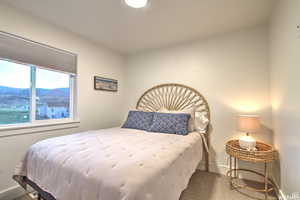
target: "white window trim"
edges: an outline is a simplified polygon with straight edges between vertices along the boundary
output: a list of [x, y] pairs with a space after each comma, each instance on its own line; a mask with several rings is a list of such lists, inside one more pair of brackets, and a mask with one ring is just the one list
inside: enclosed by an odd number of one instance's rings
[[[23, 134], [38, 132], [37, 127], [41, 131], [45, 131], [58, 130], [62, 129], [79, 127], [80, 122], [77, 111], [77, 79], [76, 75], [71, 74], [67, 73], [70, 77], [70, 103], [69, 108], [70, 112], [69, 114], [69, 118], [56, 119], [44, 120], [36, 120], [36, 66], [29, 65], [25, 64], [31, 68], [30, 73], [31, 71], [30, 77], [31, 85], [30, 92], [31, 90], [30, 97], [30, 122], [26, 123], [8, 124], [0, 125], [0, 138], [12, 135], [16, 135]], [[22, 132], [10, 132], [13, 131], [17, 131], [19, 130]], [[26, 131], [22, 131], [22, 129], [27, 129]], [[8, 62], [16, 62], [11, 60]], [[60, 72], [63, 73], [65, 72]]]
[[36, 119], [36, 68], [31, 66], [30, 65], [31, 71], [30, 69], [31, 73], [30, 76], [31, 76], [30, 78], [31, 82], [30, 87], [31, 85], [30, 100], [30, 122], [28, 123], [35, 123]]
[[49, 121], [42, 123], [34, 123], [36, 124], [31, 123], [13, 124], [2, 126], [0, 127], [0, 131], [5, 131], [23, 129], [29, 129], [39, 127], [54, 126], [58, 125], [71, 124], [77, 124], [81, 122], [78, 120], [54, 120], [50, 122], [49, 123], [50, 119]]
[[21, 135], [39, 133], [52, 131], [56, 131], [66, 129], [76, 128], [80, 127], [80, 121], [78, 120], [68, 120], [64, 121], [60, 120], [55, 121], [57, 122], [45, 123], [38, 123], [34, 124], [30, 123], [16, 124], [1, 126], [0, 129], [0, 138], [4, 137]]

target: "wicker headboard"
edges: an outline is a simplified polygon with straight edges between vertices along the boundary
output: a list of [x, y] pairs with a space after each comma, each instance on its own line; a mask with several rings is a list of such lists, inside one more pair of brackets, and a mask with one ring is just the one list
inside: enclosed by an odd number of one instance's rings
[[[203, 114], [210, 120], [210, 111], [209, 106], [205, 98], [196, 90], [190, 87], [180, 84], [172, 83], [167, 84], [162, 84], [151, 88], [144, 93], [140, 98], [137, 103], [136, 108], [139, 110], [151, 112], [159, 111], [160, 109], [164, 108], [169, 110], [178, 111], [194, 107], [197, 107], [196, 112]], [[205, 152], [206, 169], [208, 172], [209, 160], [208, 153], [205, 148]], [[208, 144], [208, 134], [205, 134], [205, 138]]]

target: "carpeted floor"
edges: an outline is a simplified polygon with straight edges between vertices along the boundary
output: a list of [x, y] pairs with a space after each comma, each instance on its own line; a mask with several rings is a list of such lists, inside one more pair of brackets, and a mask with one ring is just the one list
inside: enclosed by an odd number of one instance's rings
[[[237, 190], [230, 190], [229, 178], [225, 176], [217, 174], [198, 171], [193, 175], [191, 180], [187, 189], [183, 193], [180, 200], [264, 200], [265, 198], [264, 193], [254, 192], [243, 189]], [[252, 181], [245, 181], [251, 186], [259, 189], [263, 188], [263, 184]], [[275, 193], [271, 193], [269, 199], [270, 200], [277, 200]]]
[[[212, 173], [197, 171], [193, 176], [191, 180], [187, 189], [183, 193], [180, 200], [260, 200], [264, 200], [264, 194], [256, 192], [251, 192], [243, 189], [239, 190], [231, 190], [230, 187], [228, 177]], [[260, 183], [249, 181], [247, 183], [254, 187], [263, 187]], [[24, 196], [14, 200], [30, 200], [32, 199], [26, 196]], [[269, 200], [277, 200], [274, 193], [270, 195]]]

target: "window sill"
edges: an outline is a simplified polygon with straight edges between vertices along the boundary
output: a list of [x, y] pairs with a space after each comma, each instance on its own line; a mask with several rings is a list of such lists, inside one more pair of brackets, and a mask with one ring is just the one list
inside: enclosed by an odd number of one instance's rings
[[76, 128], [80, 126], [80, 121], [78, 120], [66, 120], [62, 121], [50, 122], [45, 123], [27, 124], [12, 125], [0, 126], [0, 138], [3, 137], [15, 136], [17, 135], [30, 134], [44, 132], [60, 130], [74, 128]]

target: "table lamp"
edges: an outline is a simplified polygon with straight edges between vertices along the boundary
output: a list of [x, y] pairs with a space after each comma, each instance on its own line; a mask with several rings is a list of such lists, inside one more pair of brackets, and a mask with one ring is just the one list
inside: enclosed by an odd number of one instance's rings
[[239, 139], [239, 144], [241, 148], [249, 150], [255, 150], [256, 148], [256, 140], [248, 134], [253, 133], [254, 133], [258, 131], [260, 127], [260, 124], [259, 117], [254, 115], [241, 115], [239, 116], [238, 117], [238, 130], [242, 132], [245, 132], [246, 134], [245, 136], [241, 136]]

